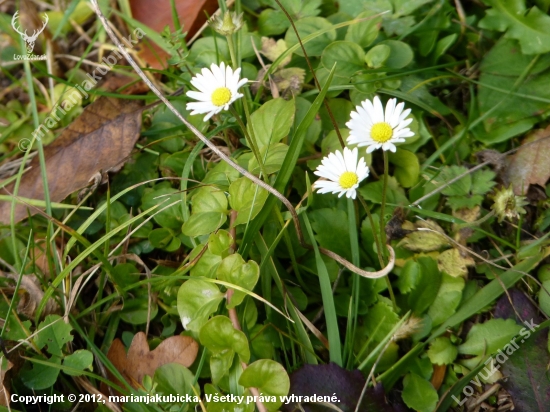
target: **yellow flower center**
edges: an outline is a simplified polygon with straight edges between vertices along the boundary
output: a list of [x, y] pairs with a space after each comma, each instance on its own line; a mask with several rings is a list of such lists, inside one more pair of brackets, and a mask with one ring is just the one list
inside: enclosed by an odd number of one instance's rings
[[216, 106], [223, 106], [229, 102], [231, 98], [231, 92], [228, 88], [224, 87], [219, 87], [221, 88], [217, 88], [212, 94], [211, 97], [212, 103]]
[[373, 125], [370, 133], [373, 140], [379, 143], [384, 143], [391, 139], [393, 135], [393, 129], [388, 123], [384, 122], [380, 122]]
[[345, 189], [349, 189], [358, 183], [358, 177], [356, 173], [347, 171], [340, 176], [339, 181], [340, 186]]

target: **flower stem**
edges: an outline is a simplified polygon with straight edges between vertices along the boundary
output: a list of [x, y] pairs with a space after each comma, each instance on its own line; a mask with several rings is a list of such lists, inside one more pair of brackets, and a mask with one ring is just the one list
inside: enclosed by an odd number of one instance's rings
[[[383, 177], [383, 187], [381, 203], [380, 218], [380, 234], [382, 246], [386, 244], [385, 219], [385, 215], [386, 197], [388, 182], [388, 171], [389, 167], [388, 162], [389, 164], [387, 152], [383, 151], [384, 172]], [[381, 251], [381, 252], [384, 257], [384, 263], [387, 256], [384, 246]]]
[[227, 41], [233, 67], [233, 69], [237, 69], [239, 66], [236, 56], [235, 50], [235, 46], [233, 40], [232, 34], [226, 36]]
[[[383, 150], [384, 173], [383, 176], [383, 187], [381, 203], [380, 218], [380, 231], [381, 245], [382, 247], [380, 252], [383, 257], [383, 263], [382, 268], [386, 264], [387, 256], [387, 250], [386, 246], [387, 242], [385, 227], [385, 214], [386, 196], [388, 183], [389, 167], [389, 162], [387, 152]], [[395, 312], [397, 312], [397, 306], [391, 283], [388, 276], [385, 277], [388, 289], [388, 290], [393, 306]]]

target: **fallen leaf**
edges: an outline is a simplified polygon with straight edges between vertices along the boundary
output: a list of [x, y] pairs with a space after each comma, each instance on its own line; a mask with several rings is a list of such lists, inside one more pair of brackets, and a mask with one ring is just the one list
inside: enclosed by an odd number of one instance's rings
[[[36, 309], [44, 297], [44, 293], [38, 280], [35, 275], [22, 275], [19, 290], [20, 298], [17, 307], [17, 313], [24, 315], [29, 318], [33, 318], [35, 314]], [[42, 313], [42, 317], [59, 311], [59, 306], [53, 298], [50, 298], [47, 303]], [[5, 273], [0, 270], [0, 277], [6, 277], [11, 279], [15, 282], [17, 282], [20, 275], [12, 273]]]
[[[525, 195], [528, 189], [530, 184], [537, 184], [544, 187], [547, 181], [550, 177], [550, 125], [545, 129], [540, 129], [533, 132], [521, 142], [523, 147], [519, 149], [515, 155], [511, 156], [506, 167], [502, 177], [506, 187], [512, 183], [515, 195]], [[538, 143], [531, 143], [539, 141]]]
[[10, 386], [11, 379], [7, 378], [7, 375], [9, 375], [9, 371], [14, 367], [13, 363], [2, 356], [0, 366], [0, 406], [9, 406], [10, 400], [10, 396], [11, 384]]
[[[167, 24], [173, 33], [174, 29], [170, 0], [157, 0], [152, 8], [150, 0], [131, 0], [130, 5], [133, 18], [149, 27], [155, 31], [161, 33]], [[218, 4], [217, 0], [176, 0], [175, 5], [183, 28], [182, 30], [187, 33], [188, 38], [192, 37], [206, 21], [206, 15], [212, 15], [218, 8]], [[167, 68], [166, 60], [170, 57], [167, 53], [154, 43], [149, 43], [149, 45], [142, 47], [139, 54], [142, 59], [156, 69], [160, 69]]]
[[[196, 341], [190, 337], [186, 336], [177, 336], [169, 337], [162, 342], [151, 352], [144, 332], [138, 332], [133, 339], [127, 354], [124, 346], [120, 339], [115, 339], [112, 344], [107, 354], [108, 358], [131, 386], [137, 389], [141, 385], [143, 377], [147, 375], [152, 377], [156, 369], [163, 365], [170, 363], [177, 363], [186, 367], [190, 367], [196, 359], [199, 347]], [[108, 376], [111, 381], [123, 386], [108, 370], [107, 371]], [[108, 393], [106, 386], [102, 384], [102, 393]]]
[[[70, 194], [89, 185], [91, 179], [100, 172], [104, 173], [119, 166], [131, 152], [139, 136], [141, 125], [141, 112], [142, 102], [138, 100], [126, 100], [107, 97], [102, 97], [86, 107], [82, 114], [71, 124], [62, 133], [55, 141], [44, 149], [50, 197], [52, 202], [60, 202]], [[31, 168], [21, 179], [18, 196], [25, 198], [44, 200], [44, 193], [38, 155], [30, 163]], [[0, 222], [6, 224], [10, 222], [11, 202], [2, 201], [0, 205]], [[27, 207], [19, 203], [15, 209], [15, 223], [27, 217]], [[13, 184], [1, 190], [1, 194], [13, 193]], [[29, 213], [34, 215], [35, 209], [29, 208]]]

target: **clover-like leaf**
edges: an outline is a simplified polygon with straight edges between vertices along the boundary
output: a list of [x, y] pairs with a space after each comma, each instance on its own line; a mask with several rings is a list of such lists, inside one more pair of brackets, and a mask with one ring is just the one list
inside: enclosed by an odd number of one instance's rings
[[199, 279], [188, 279], [179, 289], [177, 299], [177, 307], [184, 329], [198, 332], [207, 321], [209, 316], [217, 310], [219, 303], [223, 300], [224, 296], [215, 284]]
[[[259, 278], [259, 265], [251, 259], [247, 264], [239, 254], [233, 254], [224, 258], [217, 270], [217, 275], [218, 279], [241, 287], [251, 291], [256, 284]], [[244, 292], [235, 289], [230, 301], [227, 306], [230, 309], [236, 307], [242, 302], [246, 295]]]
[[269, 400], [263, 402], [269, 411], [276, 411], [282, 405], [281, 397], [286, 396], [290, 388], [290, 380], [284, 367], [275, 361], [268, 359], [262, 359], [250, 364], [243, 372], [238, 383], [246, 388], [255, 387]]

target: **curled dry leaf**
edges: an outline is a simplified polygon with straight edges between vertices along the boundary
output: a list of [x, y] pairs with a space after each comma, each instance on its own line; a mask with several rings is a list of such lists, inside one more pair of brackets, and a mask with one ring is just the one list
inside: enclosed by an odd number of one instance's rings
[[[137, 100], [127, 100], [105, 97], [101, 97], [87, 107], [79, 117], [70, 125], [63, 132], [55, 141], [44, 149], [50, 197], [52, 202], [59, 202], [72, 193], [89, 185], [91, 179], [98, 175], [117, 168], [131, 152], [139, 136], [141, 125], [141, 112], [142, 102]], [[25, 198], [44, 200], [44, 193], [38, 155], [30, 163], [31, 168], [21, 179], [18, 196]], [[0, 206], [0, 222], [6, 224], [10, 222], [11, 202], [1, 201]], [[27, 217], [27, 207], [19, 203], [15, 209], [15, 221], [17, 222]], [[13, 193], [14, 184], [0, 190], [0, 194]], [[34, 215], [35, 209], [29, 208], [29, 213]]]
[[[40, 286], [38, 279], [33, 275], [22, 275], [19, 291], [21, 295], [17, 307], [17, 313], [24, 315], [33, 319], [36, 309], [44, 297], [44, 293]], [[55, 301], [50, 297], [42, 313], [42, 317], [52, 313], [58, 312], [59, 307]], [[12, 279], [17, 282], [19, 274], [10, 273], [6, 274], [0, 271], [0, 275]]]
[[[138, 332], [133, 339], [127, 354], [124, 346], [120, 339], [115, 339], [112, 344], [107, 354], [108, 358], [131, 386], [137, 389], [140, 386], [144, 375], [153, 376], [156, 369], [163, 365], [170, 363], [177, 363], [189, 368], [196, 359], [198, 351], [198, 345], [196, 341], [190, 337], [186, 336], [174, 336], [166, 339], [156, 348], [151, 352], [144, 332]], [[123, 386], [108, 370], [107, 372], [110, 380], [122, 386]], [[102, 392], [107, 394], [108, 390], [106, 386], [102, 384]]]
[[525, 195], [528, 189], [530, 184], [537, 184], [544, 187], [547, 181], [550, 177], [550, 125], [545, 129], [539, 129], [530, 134], [522, 143], [522, 147], [510, 158], [502, 176], [505, 186], [512, 184], [515, 195]]
[[[409, 222], [405, 222], [402, 228], [406, 230], [415, 230], [411, 233], [407, 234], [403, 240], [398, 245], [404, 247], [407, 249], [416, 252], [429, 252], [436, 251], [444, 247], [448, 247], [449, 243], [442, 228], [435, 222], [429, 219], [425, 221], [420, 220], [413, 225]], [[429, 231], [421, 229], [430, 229]]]
[[11, 387], [10, 383], [11, 379], [8, 378], [9, 373], [13, 366], [12, 362], [2, 357], [0, 365], [0, 406], [9, 406], [10, 400], [10, 393]]

